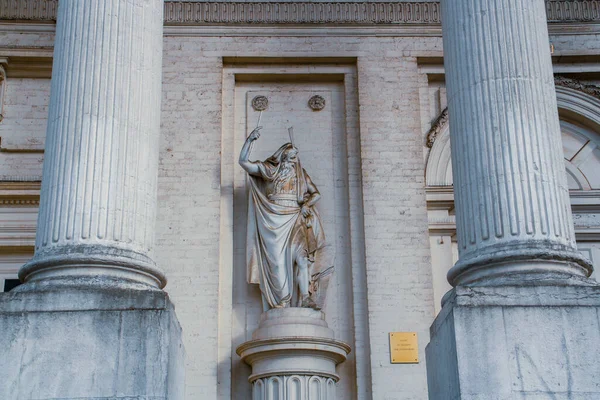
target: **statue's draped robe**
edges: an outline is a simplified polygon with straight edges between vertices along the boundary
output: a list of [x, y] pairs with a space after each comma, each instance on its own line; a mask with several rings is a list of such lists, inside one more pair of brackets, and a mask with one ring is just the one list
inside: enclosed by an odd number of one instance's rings
[[297, 287], [294, 283], [295, 269], [295, 260], [299, 257], [313, 258], [316, 251], [324, 246], [325, 240], [320, 217], [316, 208], [311, 207], [312, 215], [306, 218], [301, 215], [301, 206], [307, 193], [306, 173], [301, 167], [299, 161], [296, 165], [297, 201], [287, 205], [276, 204], [268, 199], [266, 191], [267, 182], [274, 180], [279, 172], [281, 157], [280, 151], [264, 162], [257, 162], [262, 177], [249, 176], [250, 188], [248, 214], [247, 253], [248, 283], [259, 284], [264, 299], [271, 308], [287, 307], [297, 299]]

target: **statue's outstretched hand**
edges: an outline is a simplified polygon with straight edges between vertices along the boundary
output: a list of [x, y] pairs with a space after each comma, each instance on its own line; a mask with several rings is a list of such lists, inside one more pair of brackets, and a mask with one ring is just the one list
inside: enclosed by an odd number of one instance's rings
[[256, 140], [260, 137], [260, 131], [262, 128], [262, 126], [259, 126], [252, 131], [248, 137], [248, 140], [252, 142]]

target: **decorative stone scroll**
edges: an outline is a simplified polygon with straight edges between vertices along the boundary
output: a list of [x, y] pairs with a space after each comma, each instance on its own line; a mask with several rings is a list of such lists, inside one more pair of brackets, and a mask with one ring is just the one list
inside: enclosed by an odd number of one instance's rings
[[445, 108], [433, 124], [427, 135], [426, 144], [427, 148], [432, 148], [435, 141], [440, 132], [443, 130], [448, 121], [448, 110], [449, 109]]
[[[194, 25], [217, 24], [333, 24], [360, 25], [428, 24], [439, 25], [441, 21], [439, 2], [273, 2], [251, 2], [165, 1], [164, 8], [165, 24], [187, 24]], [[59, 0], [0, 0], [0, 20], [55, 21]], [[600, 22], [600, 0], [583, 0], [565, 1], [554, 0], [545, 2], [549, 22]]]
[[594, 97], [600, 100], [600, 87], [593, 85], [587, 84], [580, 81], [562, 76], [555, 76], [555, 85], [565, 87], [579, 91]]

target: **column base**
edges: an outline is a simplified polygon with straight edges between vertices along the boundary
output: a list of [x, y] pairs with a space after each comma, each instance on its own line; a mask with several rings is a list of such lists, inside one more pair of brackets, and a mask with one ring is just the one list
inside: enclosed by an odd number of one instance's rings
[[471, 253], [462, 255], [456, 264], [448, 271], [448, 280], [452, 286], [517, 286], [526, 281], [532, 281], [536, 282], [545, 281], [548, 285], [552, 285], [556, 282], [571, 282], [570, 278], [575, 276], [576, 280], [573, 284], [578, 285], [593, 273], [593, 265], [574, 248], [567, 246], [560, 246], [544, 241], [527, 240], [522, 242], [510, 242], [486, 247]]
[[144, 254], [132, 250], [101, 244], [103, 245], [86, 245], [64, 246], [37, 251], [34, 257], [19, 269], [19, 277], [23, 282], [45, 281], [58, 282], [70, 280], [97, 280], [105, 277], [114, 279], [140, 283], [151, 287], [162, 288], [166, 285], [166, 277], [162, 271], [151, 258]]
[[57, 399], [122, 398], [183, 400], [184, 370], [184, 352], [180, 328], [172, 304], [165, 293], [157, 289], [148, 289], [146, 285], [130, 285], [128, 290], [117, 288], [110, 289], [110, 281], [105, 284], [61, 287], [26, 284], [11, 292], [0, 294], [0, 346], [2, 353], [0, 360], [0, 399]]
[[270, 310], [262, 314], [259, 327], [253, 334], [253, 340], [244, 343], [237, 348], [237, 354], [241, 356], [242, 360], [252, 367], [252, 375], [248, 378], [252, 384], [253, 400], [282, 399], [305, 400], [315, 398], [326, 400], [336, 399], [335, 388], [339, 377], [336, 373], [336, 365], [344, 361], [351, 350], [349, 345], [334, 339], [334, 332], [326, 325], [324, 312], [303, 308], [283, 308]]
[[600, 367], [597, 360], [600, 349], [600, 286], [595, 283], [583, 286], [567, 285], [537, 286], [457, 287], [452, 291], [431, 328], [431, 340], [426, 349], [429, 395], [429, 400], [462, 400], [547, 399], [600, 399]]

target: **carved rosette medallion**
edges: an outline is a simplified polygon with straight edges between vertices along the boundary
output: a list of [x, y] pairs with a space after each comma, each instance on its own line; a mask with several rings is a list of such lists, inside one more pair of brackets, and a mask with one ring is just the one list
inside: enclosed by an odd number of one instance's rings
[[267, 109], [268, 105], [268, 99], [266, 96], [258, 95], [259, 96], [255, 96], [252, 100], [252, 106], [255, 111], [263, 111]]
[[308, 102], [309, 107], [314, 111], [319, 111], [325, 108], [326, 102], [326, 101], [322, 96], [316, 95], [310, 98]]

